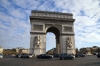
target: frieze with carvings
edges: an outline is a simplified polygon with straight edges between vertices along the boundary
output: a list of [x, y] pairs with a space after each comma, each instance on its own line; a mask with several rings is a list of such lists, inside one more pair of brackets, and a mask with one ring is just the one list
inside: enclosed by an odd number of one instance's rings
[[55, 18], [68, 19], [73, 19], [72, 14], [59, 14], [47, 13], [33, 13], [32, 16], [37, 17], [46, 17], [51, 18]]
[[58, 23], [61, 24], [73, 25], [73, 22], [60, 21], [48, 20], [31, 20], [31, 22], [37, 22], [38, 23], [39, 22], [47, 24], [47, 23], [56, 24]]
[[33, 25], [33, 30], [38, 30], [42, 31], [43, 29], [43, 25]]
[[72, 32], [72, 30], [73, 32], [72, 27], [64, 26], [64, 31], [67, 32]]

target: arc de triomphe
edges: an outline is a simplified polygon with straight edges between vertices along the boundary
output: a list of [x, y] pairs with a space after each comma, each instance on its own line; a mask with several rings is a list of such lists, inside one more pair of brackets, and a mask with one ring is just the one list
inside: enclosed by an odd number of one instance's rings
[[46, 34], [47, 32], [51, 32], [55, 34], [56, 38], [56, 50], [57, 54], [64, 53], [70, 53], [68, 54], [72, 53], [75, 54], [75, 45], [74, 32], [74, 28], [73, 24], [75, 20], [74, 18], [73, 20], [73, 14], [67, 13], [54, 12], [42, 11], [38, 11], [34, 10], [31, 12], [30, 21], [31, 26], [30, 37], [30, 53], [34, 53], [36, 55], [41, 54], [45, 54], [46, 52]]

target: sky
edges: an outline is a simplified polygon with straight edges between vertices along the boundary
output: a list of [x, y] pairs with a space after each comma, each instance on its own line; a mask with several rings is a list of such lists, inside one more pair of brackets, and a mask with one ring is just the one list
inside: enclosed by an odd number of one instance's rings
[[[19, 0], [0, 0], [0, 46], [6, 49], [7, 48], [15, 48], [17, 47], [30, 48], [30, 20], [29, 16], [31, 15], [31, 11], [33, 10], [50, 11], [57, 12], [68, 13], [72, 13], [75, 20], [74, 24], [75, 42], [75, 47], [78, 48], [86, 47], [99, 46], [100, 48], [100, 0]], [[46, 37], [46, 41], [47, 49], [48, 50], [56, 46], [55, 43], [55, 35], [52, 33], [47, 33]]]

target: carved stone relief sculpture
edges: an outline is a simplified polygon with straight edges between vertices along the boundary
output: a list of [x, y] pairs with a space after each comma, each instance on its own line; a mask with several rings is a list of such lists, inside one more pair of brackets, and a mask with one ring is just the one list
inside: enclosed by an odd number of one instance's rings
[[69, 32], [72, 32], [72, 27], [70, 27], [64, 26], [64, 31], [67, 32], [65, 31]]
[[66, 42], [66, 44], [67, 48], [72, 48], [72, 41], [71, 37], [67, 37]]
[[34, 39], [34, 45], [32, 46], [37, 47], [39, 48], [41, 45], [41, 38], [38, 34], [38, 36], [35, 36]]
[[43, 28], [43, 25], [33, 25], [33, 30], [41, 30], [42, 32]]

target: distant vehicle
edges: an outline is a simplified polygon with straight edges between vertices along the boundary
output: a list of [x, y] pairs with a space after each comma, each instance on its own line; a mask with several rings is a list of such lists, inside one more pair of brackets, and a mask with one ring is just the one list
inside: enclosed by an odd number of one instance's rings
[[60, 58], [59, 56], [60, 60], [69, 59], [73, 59], [75, 58], [71, 55], [66, 53], [62, 54], [60, 54]]
[[3, 54], [0, 54], [0, 58], [3, 58]]
[[16, 58], [20, 58], [21, 56], [21, 54], [16, 54], [15, 56]]
[[37, 56], [37, 58], [42, 59], [48, 59], [46, 58], [50, 59], [53, 57], [47, 54], [41, 54]]
[[73, 56], [75, 59], [75, 55], [71, 54], [69, 55]]
[[49, 55], [52, 57], [53, 59], [53, 55]]
[[27, 54], [23, 54], [22, 53], [21, 58], [29, 58], [29, 55]]
[[53, 57], [55, 58], [59, 57], [59, 54], [54, 54]]
[[28, 57], [31, 58], [33, 57], [33, 54], [28, 54]]
[[100, 58], [100, 52], [98, 52], [97, 57]]
[[93, 54], [89, 53], [86, 53], [86, 56], [91, 56]]
[[85, 57], [87, 55], [83, 54], [76, 54], [75, 57]]
[[99, 52], [94, 52], [93, 55], [97, 55], [98, 53]]

